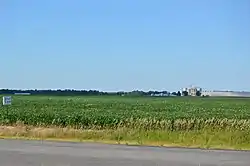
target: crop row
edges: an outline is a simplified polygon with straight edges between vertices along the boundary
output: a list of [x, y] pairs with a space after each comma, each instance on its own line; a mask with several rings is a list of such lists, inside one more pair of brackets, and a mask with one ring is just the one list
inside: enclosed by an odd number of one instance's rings
[[77, 114], [69, 115], [49, 114], [43, 113], [30, 115], [28, 114], [17, 114], [14, 112], [1, 112], [0, 123], [6, 125], [11, 125], [15, 124], [19, 122], [29, 125], [38, 126], [58, 126], [65, 127], [69, 126], [78, 128], [93, 129], [113, 129], [121, 127], [140, 129], [157, 130], [198, 130], [206, 128], [215, 129], [225, 129], [250, 130], [250, 120], [228, 119], [218, 119], [214, 118], [208, 119], [182, 119], [162, 120], [158, 120], [154, 118], [138, 118], [132, 117], [128, 119], [123, 119], [119, 118], [115, 119], [105, 116], [80, 116]]
[[24, 97], [22, 98], [15, 98], [12, 106], [0, 107], [0, 123], [4, 125], [12, 125], [18, 123], [37, 126], [60, 126], [64, 127], [68, 126], [73, 127], [89, 129], [99, 129], [110, 128], [114, 129], [120, 127], [154, 130], [198, 130], [206, 128], [212, 129], [239, 130], [250, 130], [250, 107], [249, 100], [214, 100], [214, 101], [202, 99], [193, 100], [161, 99], [138, 99], [140, 100], [108, 98], [110, 99], [98, 98], [53, 98], [49, 99], [44, 97]]

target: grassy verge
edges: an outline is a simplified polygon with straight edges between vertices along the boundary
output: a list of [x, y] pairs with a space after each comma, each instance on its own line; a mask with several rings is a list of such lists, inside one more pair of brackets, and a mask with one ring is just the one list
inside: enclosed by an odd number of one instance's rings
[[115, 143], [120, 144], [130, 144], [143, 145], [164, 146], [187, 147], [203, 148], [214, 149], [212, 148], [221, 149], [226, 149], [249, 150], [250, 148], [250, 136], [249, 131], [239, 131], [235, 130], [231, 131], [208, 130], [186, 131], [174, 131], [140, 130], [124, 128], [120, 128], [116, 130], [81, 130], [69, 128], [49, 127], [50, 128], [40, 127], [36, 127], [20, 125], [14, 126], [0, 126], [0, 137], [3, 138], [33, 139], [51, 140], [68, 141], [91, 142]]

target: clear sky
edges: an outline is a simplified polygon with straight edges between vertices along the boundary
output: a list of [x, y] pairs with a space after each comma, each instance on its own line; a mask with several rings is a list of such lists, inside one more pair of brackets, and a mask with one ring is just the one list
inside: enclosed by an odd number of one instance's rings
[[250, 90], [250, 0], [141, 0], [31, 0], [0, 0], [0, 41], [1, 71], [0, 88], [36, 89], [55, 89], [59, 88], [82, 89], [94, 89], [106, 91], [126, 90], [176, 90], [193, 84], [209, 90]]

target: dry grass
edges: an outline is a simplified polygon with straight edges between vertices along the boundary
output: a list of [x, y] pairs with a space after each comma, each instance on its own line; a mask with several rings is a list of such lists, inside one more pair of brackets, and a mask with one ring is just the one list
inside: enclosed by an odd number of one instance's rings
[[224, 131], [181, 131], [157, 131], [133, 130], [125, 128], [121, 128], [116, 130], [82, 130], [70, 128], [48, 127], [50, 128], [40, 127], [35, 127], [18, 124], [14, 126], [0, 126], [0, 137], [3, 138], [34, 139], [51, 140], [55, 140], [87, 142], [101, 142], [106, 143], [129, 144], [145, 145], [164, 146], [189, 147], [206, 148], [233, 149], [250, 149], [250, 134], [243, 131], [236, 131], [232, 132]]

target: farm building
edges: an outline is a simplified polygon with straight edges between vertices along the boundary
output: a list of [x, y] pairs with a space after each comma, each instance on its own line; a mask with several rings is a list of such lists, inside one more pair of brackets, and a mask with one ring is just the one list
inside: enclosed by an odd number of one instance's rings
[[189, 88], [184, 88], [183, 87], [182, 92], [184, 91], [188, 92], [188, 95], [191, 96], [196, 96], [196, 93], [199, 92], [201, 93], [201, 96], [216, 96], [221, 97], [219, 96], [224, 97], [250, 97], [250, 92], [240, 91], [212, 91], [202, 90], [202, 88], [194, 86], [190, 86]]
[[192, 86], [188, 88], [183, 88], [182, 91], [183, 93], [184, 91], [188, 92], [188, 95], [191, 96], [196, 96], [197, 91], [198, 92], [202, 92], [202, 89], [200, 87]]
[[221, 97], [219, 96], [224, 97], [222, 96], [227, 97], [250, 97], [250, 92], [246, 92], [242, 91], [244, 92], [238, 91], [240, 92], [234, 91], [203, 91], [202, 94], [202, 96], [216, 96]]

